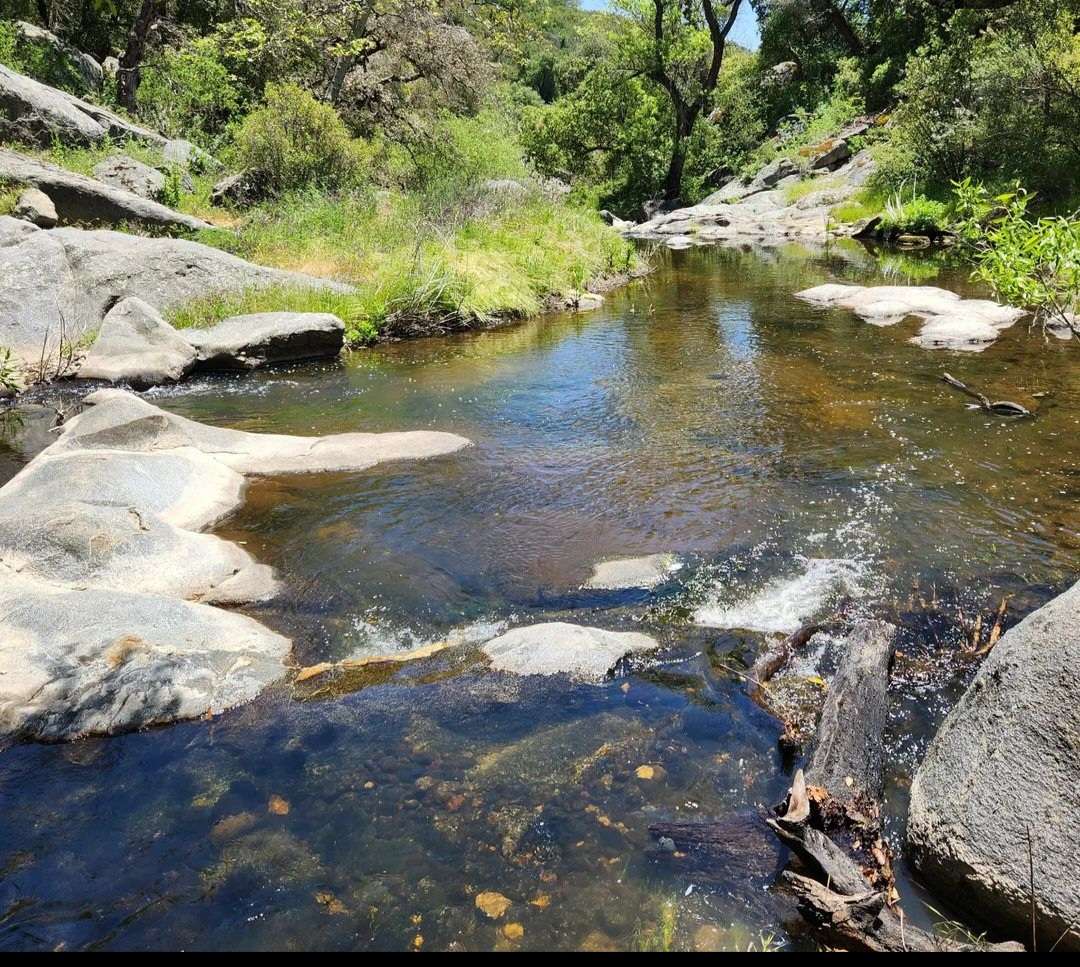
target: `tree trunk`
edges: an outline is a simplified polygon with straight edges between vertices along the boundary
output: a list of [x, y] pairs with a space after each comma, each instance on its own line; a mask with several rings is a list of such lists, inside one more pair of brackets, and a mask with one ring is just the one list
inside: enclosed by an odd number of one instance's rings
[[[326, 101], [335, 106], [339, 99], [347, 76], [357, 62], [357, 57], [353, 54], [345, 54], [336, 59], [331, 77], [327, 89]], [[373, 3], [368, 3], [354, 18], [350, 29], [349, 40], [354, 41], [366, 35], [369, 21], [373, 7]]]
[[41, 21], [43, 26], [47, 29], [51, 29], [51, 11], [47, 0], [37, 0], [36, 4], [37, 8], [38, 16]]
[[164, 14], [165, 0], [143, 0], [130, 30], [126, 47], [119, 61], [119, 68], [117, 76], [117, 97], [119, 104], [129, 111], [134, 112], [136, 108], [136, 94], [140, 77], [140, 70], [145, 54], [148, 36], [152, 26]]

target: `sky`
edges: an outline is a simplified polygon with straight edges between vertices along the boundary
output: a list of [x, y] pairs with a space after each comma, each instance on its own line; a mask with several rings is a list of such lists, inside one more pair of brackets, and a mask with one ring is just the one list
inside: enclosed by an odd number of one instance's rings
[[[760, 39], [756, 16], [750, 3], [744, 3], [731, 33], [731, 39], [747, 49], [755, 50], [759, 47]], [[602, 9], [608, 6], [608, 0], [580, 0], [581, 6], [586, 9]]]

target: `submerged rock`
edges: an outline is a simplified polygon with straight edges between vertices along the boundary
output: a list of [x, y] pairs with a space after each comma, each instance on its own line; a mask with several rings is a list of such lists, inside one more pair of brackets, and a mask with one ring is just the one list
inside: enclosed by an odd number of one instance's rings
[[138, 389], [180, 380], [195, 366], [197, 354], [195, 348], [164, 320], [156, 310], [140, 299], [130, 297], [118, 303], [106, 316], [94, 343], [78, 371], [78, 378], [102, 380], [113, 383], [126, 383]]
[[596, 565], [590, 578], [585, 584], [584, 588], [612, 590], [639, 588], [652, 588], [666, 581], [679, 565], [676, 556], [668, 554], [655, 554], [642, 557], [620, 559], [602, 562]]
[[[946, 718], [916, 774], [911, 792], [908, 832], [909, 854], [926, 882], [997, 932], [1029, 939], [1034, 914], [1042, 950], [1057, 942], [1059, 950], [1080, 950], [1080, 892], [1075, 888], [1080, 850], [1075, 818], [1080, 812], [1080, 706], [1076, 699], [1076, 671], [1080, 664], [1080, 587], [1079, 583], [1008, 631], [994, 648], [959, 703]], [[1029, 858], [1035, 870], [1033, 915]]]
[[0, 690], [0, 731], [36, 738], [59, 739], [97, 732], [110, 733], [223, 710], [255, 696], [265, 685], [283, 677], [290, 642], [252, 620], [191, 602], [242, 603], [265, 599], [277, 589], [271, 569], [254, 561], [240, 546], [200, 532], [236, 509], [243, 497], [244, 475], [362, 469], [387, 460], [428, 457], [453, 452], [469, 442], [446, 433], [345, 434], [311, 438], [254, 434], [210, 427], [170, 414], [128, 393], [103, 389], [86, 398], [91, 407], [66, 423], [61, 436], [0, 490]]
[[271, 364], [337, 356], [343, 348], [345, 325], [337, 316], [328, 313], [268, 312], [227, 318], [209, 329], [186, 331], [185, 337], [197, 351], [199, 368], [214, 370], [249, 370]]
[[996, 341], [1000, 332], [1028, 314], [1025, 310], [982, 299], [964, 299], [954, 292], [933, 286], [861, 286], [838, 284], [825, 284], [797, 293], [795, 297], [820, 307], [849, 309], [866, 322], [880, 326], [895, 325], [911, 315], [921, 317], [924, 321], [920, 332], [909, 341], [924, 348], [964, 351], [980, 351]]
[[578, 680], [600, 682], [610, 674], [619, 661], [628, 655], [658, 648], [658, 641], [644, 634], [633, 632], [617, 632], [560, 622], [549, 622], [514, 629], [484, 644], [483, 649], [494, 669], [522, 675], [545, 675], [566, 674]]

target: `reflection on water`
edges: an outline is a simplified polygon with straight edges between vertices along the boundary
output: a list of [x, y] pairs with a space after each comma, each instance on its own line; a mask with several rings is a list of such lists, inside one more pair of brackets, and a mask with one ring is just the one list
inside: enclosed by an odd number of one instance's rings
[[[671, 255], [653, 278], [612, 296], [598, 314], [557, 316], [503, 330], [380, 347], [337, 363], [230, 379], [208, 379], [150, 395], [186, 417], [253, 430], [304, 433], [433, 427], [469, 435], [476, 446], [446, 459], [343, 474], [259, 480], [222, 532], [280, 571], [287, 591], [253, 614], [294, 637], [301, 665], [451, 639], [459, 643], [433, 658], [323, 694], [279, 688], [219, 720], [61, 746], [17, 746], [0, 753], [0, 947], [470, 949], [803, 946], [789, 901], [769, 889], [778, 857], [752, 818], [786, 787], [775, 723], [747, 701], [735, 670], [752, 661], [765, 633], [785, 631], [844, 599], [906, 627], [893, 713], [892, 831], [899, 832], [907, 781], [931, 728], [963, 683], [955, 629], [926, 598], [972, 613], [1014, 592], [1014, 607], [1031, 608], [1074, 575], [1079, 537], [1076, 348], [1014, 328], [982, 355], [931, 353], [908, 344], [916, 323], [883, 329], [799, 303], [791, 293], [824, 280], [881, 281], [878, 268], [857, 249], [812, 254], [794, 248], [770, 254], [705, 249]], [[650, 631], [664, 649], [603, 688], [495, 675], [476, 659], [475, 644], [508, 625], [551, 618]], [[728, 818], [745, 830], [724, 862], [701, 870], [654, 851], [645, 829], [651, 821]], [[581, 589], [599, 559], [675, 552], [686, 565], [653, 593]], [[52, 408], [25, 407], [0, 426], [0, 475], [9, 476], [49, 439]], [[939, 379], [944, 369], [995, 398], [1014, 399], [1037, 411], [1036, 420], [1006, 421], [974, 411]], [[926, 263], [887, 263], [888, 281], [928, 281]], [[940, 271], [931, 281], [968, 293], [963, 273]]]

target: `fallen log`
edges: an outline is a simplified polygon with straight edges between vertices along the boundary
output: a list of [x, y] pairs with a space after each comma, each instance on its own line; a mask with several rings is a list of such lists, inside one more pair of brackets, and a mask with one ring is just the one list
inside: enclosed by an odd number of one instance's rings
[[988, 412], [998, 415], [1028, 417], [1033, 416], [1032, 412], [1020, 404], [1010, 401], [997, 401], [993, 402], [983, 394], [972, 389], [962, 382], [946, 372], [942, 376], [943, 381], [978, 401], [980, 408]]

